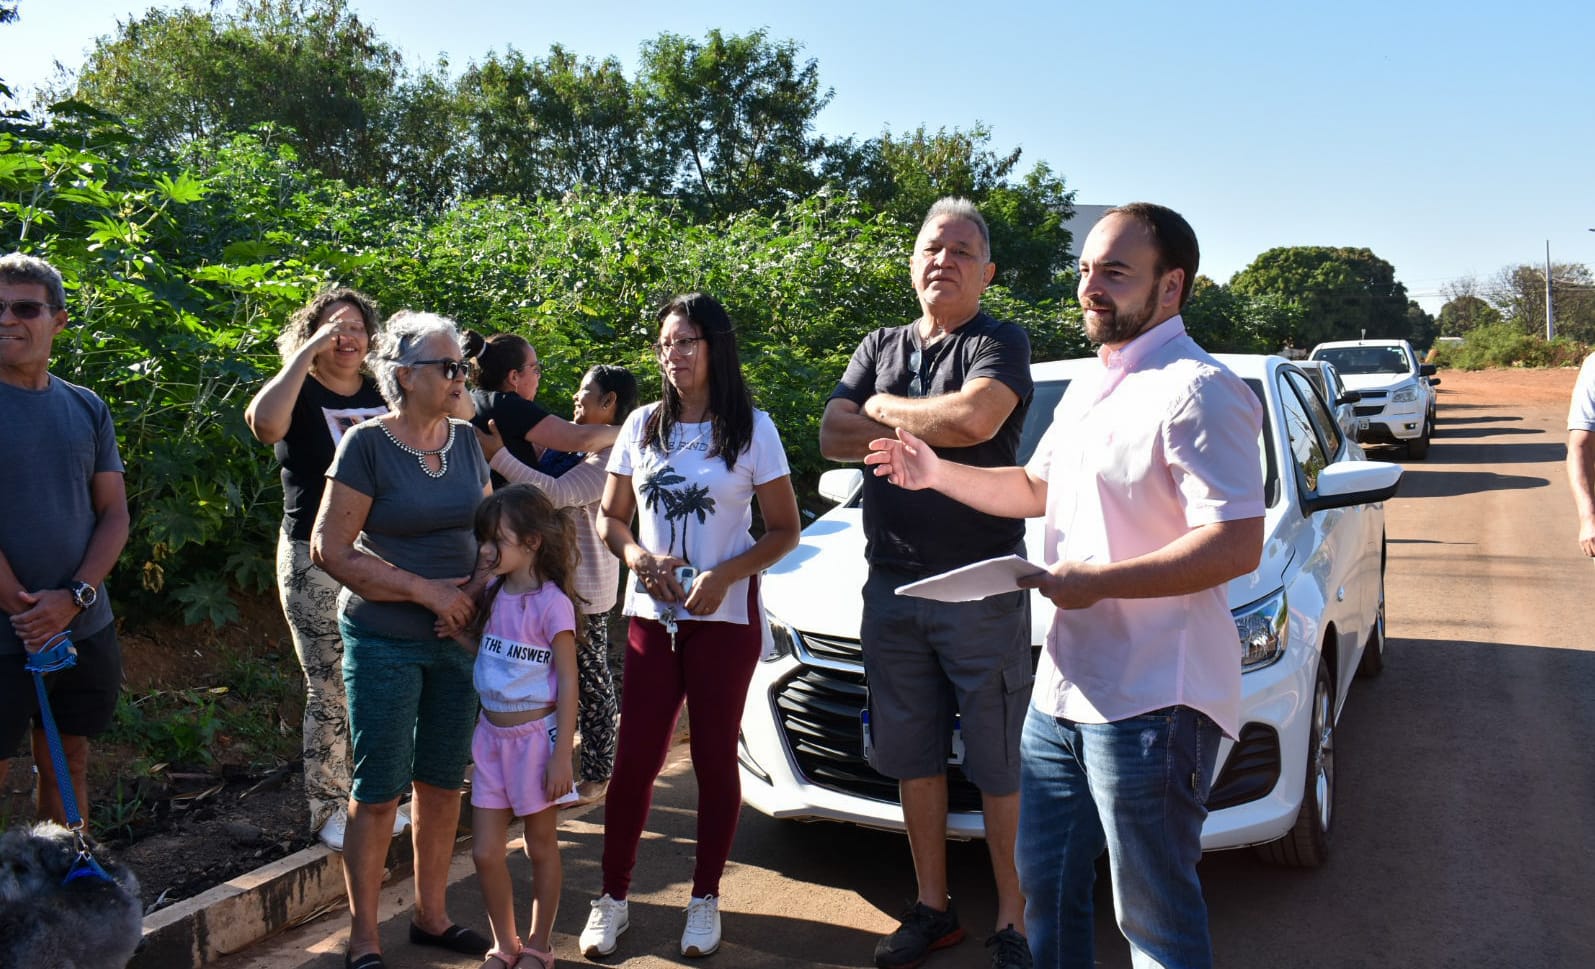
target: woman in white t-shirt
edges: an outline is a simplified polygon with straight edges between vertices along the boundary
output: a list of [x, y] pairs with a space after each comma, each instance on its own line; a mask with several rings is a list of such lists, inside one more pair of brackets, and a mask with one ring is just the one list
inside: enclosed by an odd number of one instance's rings
[[[632, 617], [625, 660], [617, 753], [606, 805], [602, 895], [594, 902], [580, 945], [589, 958], [612, 953], [628, 924], [627, 893], [656, 778], [664, 762], [684, 699], [692, 708], [691, 754], [698, 785], [696, 867], [680, 951], [687, 956], [708, 955], [720, 944], [719, 882], [731, 845], [741, 804], [736, 754], [739, 721], [749, 683], [763, 646], [765, 624], [758, 594], [758, 574], [796, 546], [800, 534], [798, 509], [782, 444], [769, 415], [754, 408], [738, 359], [734, 329], [724, 307], [709, 295], [691, 294], [675, 298], [660, 310], [656, 354], [663, 372], [662, 399], [630, 414], [611, 455], [598, 532], [630, 571], [623, 612]], [[758, 540], [751, 534], [753, 498], [757, 497], [765, 528]]]

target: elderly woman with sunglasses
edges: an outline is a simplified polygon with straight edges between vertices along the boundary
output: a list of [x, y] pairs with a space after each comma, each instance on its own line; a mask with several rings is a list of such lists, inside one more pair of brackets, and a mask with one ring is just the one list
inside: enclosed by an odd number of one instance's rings
[[451, 923], [445, 911], [445, 892], [477, 702], [472, 680], [473, 656], [452, 638], [470, 622], [476, 606], [467, 586], [478, 556], [472, 525], [475, 508], [488, 490], [489, 469], [470, 426], [449, 416], [459, 410], [468, 368], [454, 321], [432, 314], [403, 312], [390, 318], [370, 361], [391, 413], [352, 428], [344, 435], [328, 473], [329, 483], [311, 536], [313, 560], [344, 586], [338, 621], [345, 645], [343, 673], [352, 739], [353, 775], [343, 862], [353, 921], [346, 964], [353, 969], [381, 969], [378, 898], [399, 797], [410, 788], [416, 888], [410, 941], [480, 957], [491, 947], [488, 938]]

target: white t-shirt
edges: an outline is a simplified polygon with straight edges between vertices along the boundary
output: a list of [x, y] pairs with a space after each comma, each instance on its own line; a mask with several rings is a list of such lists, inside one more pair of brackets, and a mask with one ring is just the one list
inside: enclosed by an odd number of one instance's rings
[[1568, 430], [1595, 431], [1595, 352], [1584, 360], [1572, 394], [1568, 420]]
[[474, 666], [474, 683], [484, 709], [498, 713], [522, 712], [556, 704], [558, 687], [553, 647], [554, 639], [560, 632], [575, 632], [575, 614], [572, 602], [553, 582], [545, 581], [535, 590], [515, 595], [501, 590], [494, 598]]
[[[713, 423], [677, 424], [665, 453], [642, 444], [647, 419], [659, 405], [657, 401], [636, 410], [625, 421], [611, 456], [608, 472], [630, 477], [639, 519], [638, 543], [652, 553], [676, 555], [700, 570], [707, 570], [749, 549], [755, 541], [751, 533], [754, 488], [791, 474], [777, 430], [766, 412], [755, 410], [752, 440], [729, 470], [721, 456], [708, 454], [713, 442]], [[674, 611], [680, 619], [747, 623], [747, 579], [733, 583], [715, 613], [691, 617], [679, 606]], [[627, 580], [623, 614], [656, 619], [672, 608], [649, 597], [632, 578]]]

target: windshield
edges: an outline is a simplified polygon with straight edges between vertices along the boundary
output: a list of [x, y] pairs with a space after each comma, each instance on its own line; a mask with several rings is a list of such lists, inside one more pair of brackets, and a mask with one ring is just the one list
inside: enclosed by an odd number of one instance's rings
[[1401, 347], [1387, 346], [1371, 347], [1348, 347], [1321, 349], [1313, 353], [1313, 359], [1329, 361], [1341, 374], [1358, 375], [1382, 374], [1397, 375], [1406, 374], [1412, 372], [1406, 354]]

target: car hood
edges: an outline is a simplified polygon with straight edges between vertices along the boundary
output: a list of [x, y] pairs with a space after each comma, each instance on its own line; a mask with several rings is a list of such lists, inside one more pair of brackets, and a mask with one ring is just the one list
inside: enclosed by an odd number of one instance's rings
[[[836, 507], [805, 529], [799, 545], [766, 573], [763, 588], [765, 605], [771, 616], [802, 631], [845, 639], [858, 639], [861, 619], [862, 589], [867, 576], [861, 510], [856, 507]], [[1264, 550], [1257, 569], [1228, 583], [1228, 605], [1234, 610], [1257, 601], [1279, 590], [1292, 555], [1292, 536], [1284, 533], [1288, 526], [1277, 507], [1267, 515]], [[1054, 608], [1038, 597], [1033, 600], [1033, 643], [1044, 642]], [[1027, 546], [1034, 551], [1041, 547], [1042, 520], [1033, 518], [1027, 522]], [[1040, 552], [1032, 552], [1031, 561], [1041, 561]]]

